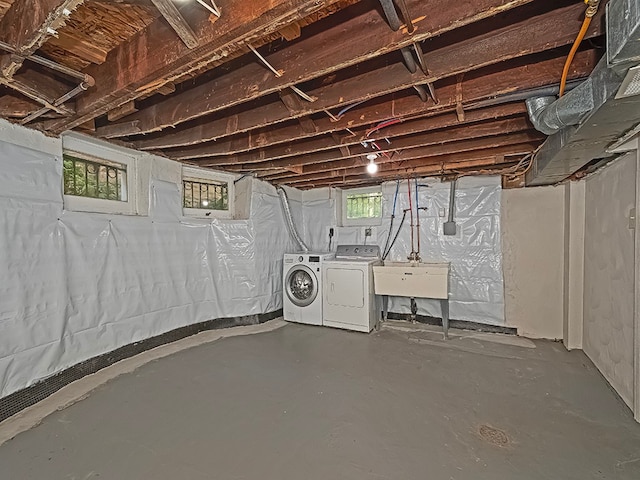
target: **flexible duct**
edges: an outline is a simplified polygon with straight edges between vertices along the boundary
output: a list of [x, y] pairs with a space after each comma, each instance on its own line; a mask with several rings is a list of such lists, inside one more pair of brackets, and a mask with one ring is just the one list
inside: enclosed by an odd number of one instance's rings
[[283, 212], [290, 234], [292, 238], [298, 245], [300, 249], [304, 252], [308, 252], [309, 249], [302, 239], [298, 233], [294, 223], [291, 211], [288, 197], [285, 190], [281, 187], [278, 187], [277, 190], [280, 199]]
[[530, 98], [526, 100], [526, 105], [529, 116], [532, 123], [537, 130], [547, 135], [551, 135], [568, 126], [576, 125], [594, 108], [593, 83], [591, 79], [588, 79], [569, 93], [558, 99], [553, 96], [543, 96]]

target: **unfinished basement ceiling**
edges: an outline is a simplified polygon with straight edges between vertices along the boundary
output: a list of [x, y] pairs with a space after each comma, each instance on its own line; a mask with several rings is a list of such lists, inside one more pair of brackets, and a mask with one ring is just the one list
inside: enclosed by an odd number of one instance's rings
[[[585, 3], [573, 0], [480, 0], [472, 2], [397, 0], [388, 17], [383, 9], [387, 0], [274, 0], [270, 2], [239, 0], [194, 1], [148, 0], [0, 0], [0, 40], [20, 51], [2, 58], [0, 81], [0, 116], [55, 135], [71, 128], [193, 165], [256, 175], [273, 183], [305, 188], [328, 186], [359, 186], [407, 176], [440, 176], [491, 172], [507, 174], [519, 186], [528, 157], [545, 139], [528, 120], [524, 98], [558, 86], [566, 57], [584, 19]], [[604, 7], [602, 3], [568, 72], [570, 80], [587, 78], [604, 52]], [[35, 55], [76, 70], [77, 75], [52, 69], [28, 56]], [[380, 168], [376, 176], [365, 173], [372, 154]], [[220, 17], [210, 12], [202, 3], [220, 10]]]

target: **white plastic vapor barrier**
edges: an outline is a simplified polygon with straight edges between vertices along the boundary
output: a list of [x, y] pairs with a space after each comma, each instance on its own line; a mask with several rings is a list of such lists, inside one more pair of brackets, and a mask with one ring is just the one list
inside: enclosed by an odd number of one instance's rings
[[61, 151], [55, 155], [0, 141], [0, 279], [0, 398], [74, 364], [134, 342], [183, 326], [216, 318], [265, 313], [281, 308], [282, 294], [281, 280], [283, 253], [294, 249], [288, 234], [275, 188], [254, 179], [250, 220], [201, 220], [182, 217], [179, 183], [154, 178], [151, 168], [149, 216], [106, 215], [63, 211]]
[[[505, 325], [500, 222], [501, 185], [500, 177], [465, 177], [458, 180], [454, 220], [457, 225], [457, 235], [445, 237], [442, 224], [448, 220], [449, 196], [450, 184], [433, 179], [418, 179], [418, 201], [420, 209], [420, 254], [423, 261], [447, 261], [451, 263], [450, 286], [450, 315], [452, 319], [462, 320], [494, 325]], [[333, 249], [339, 244], [374, 242], [383, 248], [388, 235], [396, 188], [395, 181], [383, 184], [383, 222], [372, 223], [373, 238], [364, 238], [364, 226], [352, 227], [336, 227], [332, 243]], [[335, 199], [321, 199], [314, 198], [304, 202], [306, 233], [314, 237], [308, 241], [326, 250], [328, 245], [327, 227], [333, 226], [340, 213], [335, 211]], [[411, 249], [409, 211], [397, 240], [387, 259], [393, 261], [406, 261]], [[400, 185], [393, 228], [393, 236], [399, 227], [404, 209], [409, 209], [407, 181], [403, 180]], [[441, 317], [441, 309], [438, 301], [418, 299], [418, 314]], [[408, 298], [395, 297], [390, 299], [389, 311], [400, 313], [410, 313], [410, 302]], [[411, 192], [415, 223], [415, 181], [411, 179]], [[417, 249], [417, 235], [413, 243]]]

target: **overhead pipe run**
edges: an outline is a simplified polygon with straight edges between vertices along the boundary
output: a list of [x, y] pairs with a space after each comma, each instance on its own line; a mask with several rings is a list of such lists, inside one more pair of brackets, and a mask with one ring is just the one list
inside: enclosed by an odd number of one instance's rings
[[[48, 59], [35, 55], [28, 55], [25, 59], [41, 65], [64, 75], [80, 81], [80, 83], [74, 88], [51, 103], [41, 95], [32, 90], [26, 91], [12, 78], [0, 78], [1, 83], [42, 104], [42, 108], [30, 114], [19, 122], [24, 125], [52, 110], [63, 115], [73, 113], [70, 109], [65, 108], [63, 104], [95, 85], [95, 81], [92, 76], [75, 70]], [[0, 41], [0, 49], [7, 51], [13, 54], [15, 50], [12, 46], [4, 42]]]
[[288, 197], [285, 190], [281, 187], [277, 187], [277, 192], [280, 198], [282, 208], [284, 216], [288, 226], [289, 232], [292, 238], [298, 245], [300, 249], [304, 252], [309, 252], [309, 249], [300, 236], [297, 231], [292, 215], [291, 211]]

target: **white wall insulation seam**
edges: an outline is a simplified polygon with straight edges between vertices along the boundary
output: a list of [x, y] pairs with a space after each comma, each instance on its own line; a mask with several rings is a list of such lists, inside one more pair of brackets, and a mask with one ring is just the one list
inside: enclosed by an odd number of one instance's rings
[[[420, 211], [421, 233], [421, 254], [423, 261], [451, 261], [450, 300], [450, 315], [452, 319], [463, 320], [500, 326], [505, 325], [500, 216], [501, 208], [501, 183], [499, 177], [464, 177], [459, 180], [457, 187], [455, 220], [459, 232], [454, 236], [443, 236], [443, 223], [447, 221], [450, 185], [434, 179], [419, 179], [419, 202], [421, 207], [427, 207], [427, 211]], [[328, 227], [336, 225], [336, 219], [340, 212], [336, 212], [335, 191], [331, 196], [327, 189], [312, 190], [303, 196], [304, 236], [314, 251], [324, 251], [328, 249]], [[383, 184], [383, 223], [373, 229], [374, 235], [372, 241], [383, 247], [388, 232], [396, 187], [395, 181]], [[411, 250], [409, 219], [409, 214], [388, 260], [405, 262]], [[336, 227], [332, 245], [365, 242], [364, 227]], [[399, 192], [394, 225], [394, 233], [399, 225], [403, 209], [409, 208], [406, 180], [402, 180]], [[419, 314], [440, 317], [441, 311], [439, 301], [417, 300]], [[401, 313], [410, 313], [410, 299], [397, 297], [390, 300], [390, 311]], [[411, 180], [412, 201], [415, 197], [415, 182]]]
[[[275, 189], [254, 179], [250, 220], [201, 220], [182, 217], [177, 173], [150, 168], [151, 200], [149, 216], [128, 216], [63, 211], [61, 149], [56, 155], [16, 145], [16, 135], [33, 133], [23, 129], [10, 129], [10, 136], [0, 131], [0, 252], [0, 377], [0, 398], [77, 363], [120, 347], [186, 325], [216, 318], [259, 314], [277, 310], [282, 306], [281, 278], [283, 253], [295, 249], [288, 235]], [[157, 158], [164, 169], [180, 169], [180, 164]], [[292, 202], [292, 208], [300, 210], [300, 202]]]

